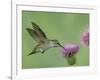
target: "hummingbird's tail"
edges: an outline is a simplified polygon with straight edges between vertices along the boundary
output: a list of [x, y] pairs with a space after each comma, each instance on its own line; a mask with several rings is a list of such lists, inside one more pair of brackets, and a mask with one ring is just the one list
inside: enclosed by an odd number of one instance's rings
[[32, 52], [27, 55], [28, 56], [29, 56], [36, 53], [37, 52]]

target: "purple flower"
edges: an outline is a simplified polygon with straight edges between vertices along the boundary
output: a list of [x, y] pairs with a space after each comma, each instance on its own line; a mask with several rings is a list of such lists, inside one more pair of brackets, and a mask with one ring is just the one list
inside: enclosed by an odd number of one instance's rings
[[76, 54], [79, 50], [79, 46], [74, 44], [67, 44], [64, 48], [63, 50], [62, 48], [62, 52], [64, 56], [64, 57], [69, 56]]
[[83, 45], [89, 46], [89, 30], [85, 30], [87, 31], [83, 32], [82, 36], [81, 41]]
[[65, 59], [67, 59], [68, 64], [70, 65], [74, 65], [76, 62], [75, 54], [78, 53], [79, 49], [80, 49], [78, 45], [72, 44], [67, 44], [64, 48], [63, 50], [62, 48], [62, 52]]

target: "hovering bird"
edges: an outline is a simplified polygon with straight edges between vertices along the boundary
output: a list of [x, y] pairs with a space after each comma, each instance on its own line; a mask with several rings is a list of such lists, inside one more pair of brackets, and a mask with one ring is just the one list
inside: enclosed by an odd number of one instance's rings
[[36, 41], [37, 41], [38, 44], [35, 46], [31, 53], [28, 54], [28, 56], [39, 52], [43, 53], [50, 48], [57, 47], [65, 48], [59, 43], [59, 41], [55, 39], [54, 40], [48, 39], [44, 32], [43, 32], [41, 28], [40, 30], [40, 28], [36, 23], [32, 22], [31, 23], [33, 27], [32, 29], [28, 28], [26, 28], [26, 29], [32, 38]]

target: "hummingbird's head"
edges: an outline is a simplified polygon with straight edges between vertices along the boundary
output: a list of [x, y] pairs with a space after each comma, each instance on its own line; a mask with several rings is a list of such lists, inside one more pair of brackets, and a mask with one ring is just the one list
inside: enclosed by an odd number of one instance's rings
[[60, 47], [64, 48], [60, 43], [58, 40], [51, 40], [53, 45], [55, 46], [53, 47]]

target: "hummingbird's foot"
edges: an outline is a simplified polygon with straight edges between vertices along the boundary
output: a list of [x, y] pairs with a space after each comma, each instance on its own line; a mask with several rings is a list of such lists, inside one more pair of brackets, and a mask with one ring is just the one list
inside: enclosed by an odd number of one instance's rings
[[45, 51], [40, 52], [43, 54]]

